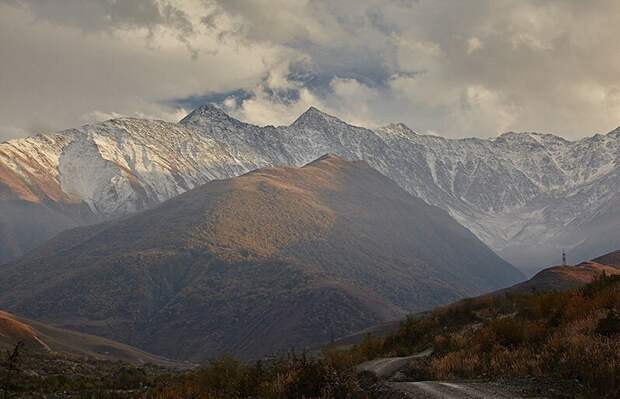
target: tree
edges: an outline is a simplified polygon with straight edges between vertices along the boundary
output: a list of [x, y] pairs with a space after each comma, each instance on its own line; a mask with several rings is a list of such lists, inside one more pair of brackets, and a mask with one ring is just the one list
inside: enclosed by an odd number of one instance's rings
[[9, 389], [12, 385], [11, 382], [13, 375], [13, 373], [19, 370], [17, 366], [19, 358], [20, 351], [24, 345], [24, 341], [19, 341], [15, 346], [12, 352], [7, 352], [7, 358], [4, 364], [6, 371], [5, 377], [3, 385], [3, 399], [9, 399]]

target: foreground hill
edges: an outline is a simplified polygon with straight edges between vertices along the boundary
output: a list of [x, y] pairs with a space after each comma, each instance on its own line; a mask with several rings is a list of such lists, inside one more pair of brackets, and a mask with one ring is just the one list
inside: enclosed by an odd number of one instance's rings
[[[620, 276], [620, 250], [619, 250], [579, 264], [574, 266], [565, 265], [546, 268], [527, 280], [482, 296], [472, 300], [487, 300], [491, 297], [500, 298], [505, 296], [567, 291], [573, 289], [580, 288], [603, 277], [609, 277]], [[402, 322], [396, 320], [378, 324], [346, 336], [340, 337], [329, 346], [344, 348], [361, 342], [369, 335], [377, 337], [384, 337], [397, 333]], [[425, 311], [407, 316], [409, 321], [422, 319], [430, 316], [432, 311]], [[471, 302], [472, 298], [467, 298], [464, 302]]]
[[[505, 296], [489, 296], [463, 301], [453, 305], [437, 309], [427, 317], [403, 322], [398, 332], [385, 338], [369, 339], [341, 356], [352, 361], [410, 355], [431, 347], [435, 350], [432, 355], [410, 361], [400, 368], [399, 381], [436, 381], [458, 389], [466, 379], [481, 381], [526, 382], [533, 390], [525, 397], [570, 398], [580, 397], [617, 398], [620, 393], [620, 281], [620, 277], [601, 277], [578, 289], [550, 293], [520, 294]], [[404, 390], [403, 384], [388, 384], [393, 390]], [[433, 383], [421, 384], [416, 387], [424, 388], [433, 387]]]
[[574, 266], [567, 265], [550, 267], [539, 272], [528, 281], [522, 282], [508, 288], [500, 290], [494, 294], [542, 292], [557, 291], [563, 291], [583, 286], [592, 282], [604, 275], [611, 276], [620, 275], [620, 251], [616, 251], [590, 261], [586, 261]]
[[112, 338], [172, 358], [200, 360], [225, 352], [252, 358], [295, 346], [299, 348], [358, 330], [378, 322], [395, 319], [408, 312], [420, 310], [515, 283], [523, 276], [443, 211], [415, 198], [363, 162], [348, 162], [334, 156], [326, 156], [301, 168], [276, 168], [259, 170], [233, 179], [212, 182], [181, 195], [153, 209], [127, 218], [68, 231], [18, 262], [3, 266], [0, 284], [0, 305], [29, 317]]
[[96, 359], [115, 361], [121, 361], [137, 365], [149, 364], [173, 368], [183, 367], [182, 363], [175, 362], [161, 357], [155, 356], [130, 346], [99, 337], [54, 327], [35, 321], [22, 318], [0, 310], [0, 348], [9, 351], [13, 349], [18, 342], [23, 342], [25, 350], [31, 353], [36, 352], [44, 354], [65, 354]]
[[301, 166], [326, 153], [334, 153], [351, 160], [362, 159], [414, 195], [445, 210], [504, 258], [516, 265], [535, 269], [556, 263], [562, 248], [567, 248], [571, 262], [579, 262], [620, 246], [620, 215], [617, 205], [620, 193], [620, 130], [572, 141], [548, 134], [526, 133], [507, 133], [492, 139], [453, 139], [417, 134], [401, 123], [375, 129], [352, 126], [312, 107], [289, 126], [255, 126], [238, 121], [210, 104], [195, 110], [179, 123], [123, 118], [85, 126], [58, 133], [13, 140], [0, 144], [0, 262], [17, 257], [61, 230], [143, 210], [211, 180], [233, 177], [261, 167], [279, 165]]
[[140, 397], [147, 387], [152, 385], [154, 379], [173, 373], [183, 373], [196, 367], [195, 364], [173, 361], [147, 353], [136, 348], [100, 337], [62, 329], [0, 311], [0, 374], [2, 378], [1, 392], [5, 398], [133, 398]]

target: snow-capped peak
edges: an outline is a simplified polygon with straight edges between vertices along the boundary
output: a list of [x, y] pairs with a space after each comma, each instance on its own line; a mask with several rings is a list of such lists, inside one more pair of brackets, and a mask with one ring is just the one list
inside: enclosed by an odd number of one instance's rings
[[[17, 196], [31, 200], [35, 193], [44, 192], [47, 198], [60, 201], [67, 197], [87, 204], [95, 215], [103, 217], [114, 216], [146, 208], [211, 180], [231, 177], [268, 165], [303, 165], [328, 152], [350, 160], [360, 159], [392, 179], [412, 194], [447, 211], [494, 249], [501, 250], [520, 245], [547, 245], [570, 224], [585, 223], [609, 207], [620, 192], [620, 128], [607, 134], [571, 141], [549, 134], [509, 132], [492, 139], [452, 139], [416, 134], [404, 124], [393, 124], [377, 129], [357, 128], [312, 106], [290, 126], [260, 127], [236, 120], [214, 105], [206, 104], [193, 111], [179, 123], [124, 118], [86, 126], [59, 134], [14, 140], [0, 145], [0, 167], [11, 172], [4, 178], [9, 187], [24, 187]], [[571, 238], [561, 242], [566, 248], [576, 244]]]
[[313, 106], [311, 106], [291, 124], [291, 127], [306, 128], [313, 128], [317, 129], [322, 127], [327, 124], [336, 123], [344, 123], [343, 121], [322, 111], [321, 111]]
[[242, 123], [241, 122], [229, 116], [228, 114], [218, 107], [209, 103], [200, 106], [194, 110], [181, 120], [179, 123], [185, 125], [193, 125], [200, 126], [211, 123], [218, 122], [226, 122], [236, 124]]

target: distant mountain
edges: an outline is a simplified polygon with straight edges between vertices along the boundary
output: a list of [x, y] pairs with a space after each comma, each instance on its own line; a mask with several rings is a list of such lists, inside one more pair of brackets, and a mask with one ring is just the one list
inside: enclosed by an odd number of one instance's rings
[[620, 270], [620, 250], [619, 250], [612, 252], [594, 259], [591, 261], [593, 262], [610, 266], [612, 266]]
[[0, 306], [36, 319], [118, 340], [172, 358], [201, 360], [227, 352], [249, 359], [278, 351], [312, 345], [415, 311], [513, 284], [523, 275], [496, 255], [444, 211], [413, 197], [363, 161], [349, 162], [335, 156], [325, 156], [299, 169], [286, 167], [261, 169], [233, 179], [212, 181], [142, 213], [102, 224], [68, 230], [17, 262], [4, 265], [0, 282]]
[[586, 261], [574, 266], [564, 265], [547, 268], [539, 272], [530, 279], [505, 289], [500, 290], [493, 294], [518, 293], [544, 292], [553, 291], [563, 291], [583, 286], [592, 282], [597, 278], [603, 275], [611, 276], [616, 275], [620, 275], [620, 251], [616, 251], [590, 261]]
[[362, 159], [393, 180], [410, 193], [445, 210], [507, 260], [527, 270], [557, 263], [562, 247], [567, 250], [571, 261], [578, 262], [620, 246], [620, 130], [575, 141], [568, 141], [554, 135], [533, 133], [507, 133], [492, 139], [448, 139], [415, 133], [403, 124], [394, 124], [373, 130], [352, 126], [312, 107], [289, 126], [259, 127], [238, 121], [212, 105], [205, 105], [195, 110], [178, 124], [127, 118], [111, 120], [59, 133], [9, 141], [0, 146], [0, 261], [15, 258], [65, 228], [108, 219], [145, 209], [208, 181], [236, 176], [261, 167], [279, 165], [300, 166], [326, 153], [334, 153], [351, 160]]
[[22, 318], [0, 310], [0, 348], [4, 350], [12, 350], [18, 342], [23, 342], [26, 350], [44, 353], [54, 353], [69, 354], [103, 360], [120, 361], [138, 365], [149, 364], [172, 368], [186, 368], [191, 365], [172, 361], [161, 357], [155, 356], [130, 346], [99, 337], [58, 328], [35, 321]]

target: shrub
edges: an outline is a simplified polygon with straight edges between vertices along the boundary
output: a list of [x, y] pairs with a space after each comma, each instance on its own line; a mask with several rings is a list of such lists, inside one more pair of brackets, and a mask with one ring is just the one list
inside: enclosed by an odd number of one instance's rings
[[506, 317], [492, 320], [489, 326], [493, 337], [495, 338], [496, 344], [507, 347], [516, 346], [520, 344], [526, 340], [526, 333], [524, 330], [524, 323], [518, 321], [510, 317]]
[[613, 309], [608, 312], [606, 317], [600, 320], [596, 329], [596, 333], [607, 337], [611, 337], [620, 333], [620, 317], [618, 314], [618, 312]]

